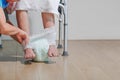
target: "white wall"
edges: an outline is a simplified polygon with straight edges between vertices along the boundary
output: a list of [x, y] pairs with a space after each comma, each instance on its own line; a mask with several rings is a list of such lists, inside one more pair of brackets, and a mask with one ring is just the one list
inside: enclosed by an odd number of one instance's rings
[[69, 0], [69, 39], [120, 39], [120, 0]]
[[[67, 37], [71, 40], [76, 39], [76, 40], [83, 39], [120, 39], [120, 0], [68, 0], [68, 4], [69, 18], [69, 37]], [[12, 20], [14, 19], [13, 17]]]

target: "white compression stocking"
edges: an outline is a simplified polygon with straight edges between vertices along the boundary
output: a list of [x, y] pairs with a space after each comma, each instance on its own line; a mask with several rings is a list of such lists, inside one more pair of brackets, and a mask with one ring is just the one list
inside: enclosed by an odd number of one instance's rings
[[41, 34], [36, 34], [30, 37], [30, 41], [27, 45], [23, 46], [25, 50], [27, 48], [32, 48], [34, 51], [36, 55], [35, 59], [33, 60], [38, 61], [44, 61], [48, 60], [48, 58], [47, 54], [49, 49], [49, 45], [56, 45], [56, 31], [55, 27], [50, 27], [52, 28], [47, 28], [42, 31], [41, 30]]
[[48, 41], [49, 45], [56, 45], [56, 31], [55, 27], [50, 27], [52, 28], [46, 28], [45, 31], [48, 32], [47, 36], [46, 34], [45, 37]]
[[30, 36], [30, 40], [29, 44], [28, 44], [22, 47], [26, 48], [24, 49], [28, 48], [32, 48], [33, 46], [33, 44], [32, 43], [41, 39], [46, 39], [47, 40], [49, 45], [56, 45], [56, 31], [55, 27], [49, 27], [51, 28], [46, 28], [46, 29], [39, 31], [42, 33], [38, 34], [37, 34]]

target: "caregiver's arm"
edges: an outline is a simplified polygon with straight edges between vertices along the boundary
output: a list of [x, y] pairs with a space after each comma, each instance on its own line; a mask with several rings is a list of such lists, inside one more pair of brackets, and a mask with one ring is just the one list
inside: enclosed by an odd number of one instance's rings
[[7, 23], [6, 22], [5, 16], [2, 8], [0, 6], [0, 34], [8, 35], [13, 36], [11, 35], [15, 36], [18, 42], [20, 43], [24, 42], [22, 41], [27, 39], [27, 34], [23, 31], [16, 27]]
[[2, 8], [0, 8], [0, 32], [1, 34], [10, 35], [14, 35], [18, 33], [19, 33], [19, 29], [7, 23], [6, 22], [5, 16]]

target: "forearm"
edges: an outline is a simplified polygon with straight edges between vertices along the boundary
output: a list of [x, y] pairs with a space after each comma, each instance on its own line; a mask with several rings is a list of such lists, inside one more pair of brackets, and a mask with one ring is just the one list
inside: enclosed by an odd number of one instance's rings
[[7, 23], [2, 23], [0, 26], [0, 33], [6, 35], [16, 35], [19, 31], [19, 29]]
[[0, 8], [0, 32], [1, 34], [10, 35], [14, 35], [18, 33], [19, 31], [19, 29], [15, 27], [14, 26], [7, 23], [6, 20], [4, 13], [2, 8]]

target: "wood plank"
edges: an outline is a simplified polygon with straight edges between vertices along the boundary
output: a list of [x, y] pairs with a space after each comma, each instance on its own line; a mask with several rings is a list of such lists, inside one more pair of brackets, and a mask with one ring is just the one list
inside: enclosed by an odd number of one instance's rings
[[16, 73], [16, 80], [39, 80], [39, 76], [38, 78], [39, 74], [38, 76], [38, 68], [40, 67], [35, 64], [27, 65], [24, 64], [25, 59], [24, 58], [24, 53], [22, 48], [18, 43], [17, 50], [17, 57], [18, 55], [17, 60], [17, 61], [16, 65], [17, 63], [16, 67], [17, 65]]
[[16, 67], [16, 47], [17, 47], [15, 42], [11, 41], [8, 42], [4, 41], [3, 42], [3, 49], [0, 49], [0, 80], [17, 80], [15, 79]]
[[[0, 49], [0, 74], [1, 80], [120, 80], [120, 76], [119, 78], [120, 72], [120, 62], [119, 64], [120, 58], [119, 59], [120, 53], [120, 41], [115, 41], [117, 40], [111, 41], [107, 41], [109, 40], [104, 41], [100, 41], [88, 40], [87, 41], [83, 40], [84, 41], [69, 41], [68, 52], [69, 50], [69, 56], [67, 57], [63, 57], [61, 56], [57, 58], [51, 58], [52, 61], [54, 61], [56, 62], [51, 64], [43, 63], [36, 63], [34, 62], [30, 65], [25, 65], [24, 62], [25, 61], [23, 57], [24, 55], [23, 48], [22, 50], [21, 46], [14, 42], [8, 42], [10, 41], [5, 42], [4, 47], [1, 51]], [[59, 51], [61, 53], [62, 53], [60, 49]], [[13, 47], [10, 46], [12, 45]]]

